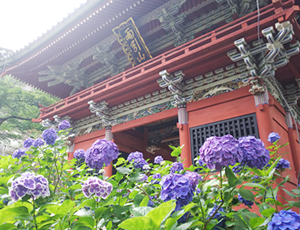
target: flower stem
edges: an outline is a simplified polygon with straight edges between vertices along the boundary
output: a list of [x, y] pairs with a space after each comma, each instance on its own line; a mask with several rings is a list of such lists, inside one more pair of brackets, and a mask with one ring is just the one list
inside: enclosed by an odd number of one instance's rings
[[206, 222], [204, 227], [203, 230], [205, 230], [208, 224], [213, 218], [217, 213], [221, 207], [224, 203], [223, 199], [221, 203], [222, 204], [220, 204], [213, 214], [211, 216], [207, 222]]
[[36, 220], [35, 209], [35, 204], [34, 199], [32, 196], [33, 203], [32, 201], [33, 205], [33, 213], [34, 221], [35, 229], [38, 230], [38, 228]]

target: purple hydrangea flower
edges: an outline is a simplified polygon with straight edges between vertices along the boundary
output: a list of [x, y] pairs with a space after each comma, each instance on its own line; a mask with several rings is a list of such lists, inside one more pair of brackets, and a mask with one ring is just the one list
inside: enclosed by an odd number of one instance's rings
[[220, 171], [223, 165], [225, 167], [231, 165], [233, 165], [232, 166], [239, 162], [243, 161], [243, 153], [239, 147], [238, 145], [239, 143], [233, 136], [229, 135], [224, 135], [226, 136], [219, 137], [215, 137], [215, 136], [207, 138], [205, 142], [201, 148], [199, 149], [200, 159], [201, 160], [205, 163], [206, 163], [208, 168], [211, 169], [215, 169], [218, 171]]
[[281, 170], [282, 169], [286, 169], [290, 168], [290, 162], [289, 161], [282, 158], [282, 159], [279, 160], [276, 166], [276, 169]]
[[17, 149], [17, 151], [16, 149], [12, 155], [12, 158], [16, 158], [20, 159], [22, 156], [26, 155], [25, 152], [25, 150], [21, 149]]
[[161, 179], [161, 174], [159, 173], [157, 173], [153, 175], [153, 179]]
[[84, 194], [87, 198], [91, 197], [93, 194], [98, 197], [105, 199], [109, 196], [113, 189], [112, 184], [109, 183], [96, 177], [89, 177], [87, 181], [83, 184], [82, 189], [82, 190]]
[[200, 159], [198, 160], [199, 166], [203, 166], [204, 164], [204, 162]]
[[163, 161], [163, 160], [162, 156], [156, 156], [154, 159], [154, 163], [159, 164]]
[[281, 138], [278, 133], [273, 132], [271, 133], [270, 133], [268, 137], [268, 141], [271, 143], [273, 143], [280, 139]]
[[193, 199], [193, 189], [191, 185], [190, 180], [184, 176], [179, 174], [170, 174], [163, 176], [163, 177], [160, 183], [161, 187], [161, 192], [160, 197], [163, 201], [176, 200], [176, 206], [175, 211], [179, 211], [184, 206], [190, 203]]
[[[214, 216], [212, 219], [214, 219], [218, 220], [218, 224], [212, 229], [214, 230], [218, 230], [227, 228], [226, 227], [226, 217], [222, 215], [219, 211], [224, 212], [225, 212], [224, 208], [221, 207], [218, 211]], [[215, 205], [213, 209], [212, 209], [208, 215], [210, 216], [206, 219], [208, 219], [214, 214], [218, 206]]]
[[145, 165], [149, 165], [148, 164], [143, 157], [143, 153], [139, 152], [135, 151], [137, 152], [133, 152], [129, 154], [127, 160], [130, 162], [132, 162], [135, 168], [140, 168], [142, 169]]
[[25, 195], [29, 195], [36, 199], [42, 196], [43, 198], [50, 195], [49, 187], [47, 179], [41, 175], [36, 175], [32, 173], [25, 172], [19, 177], [12, 181], [11, 180], [11, 185], [9, 188], [9, 193], [12, 199], [12, 200], [16, 201], [23, 198]]
[[242, 163], [252, 168], [257, 167], [255, 168], [261, 169], [269, 163], [270, 157], [269, 152], [265, 147], [264, 143], [259, 139], [257, 139], [253, 136], [248, 136], [246, 137], [241, 137], [239, 140], [239, 146], [242, 150], [244, 155]]
[[51, 145], [55, 144], [56, 139], [58, 138], [57, 133], [55, 130], [56, 129], [51, 128], [49, 129], [47, 129], [43, 131], [42, 136], [46, 143], [46, 144]]
[[86, 152], [85, 157], [85, 161], [87, 165], [91, 168], [98, 170], [100, 170], [104, 165], [107, 166], [111, 163], [110, 162], [118, 158], [119, 151], [116, 144], [110, 141], [108, 141], [104, 139], [98, 139]]
[[171, 166], [170, 170], [171, 173], [180, 172], [182, 170], [184, 170], [184, 167], [182, 163], [178, 162], [174, 162], [173, 164], [172, 162], [172, 168]]
[[245, 200], [239, 193], [238, 197], [239, 201], [240, 201], [247, 206], [251, 206], [254, 205], [254, 202], [252, 201]]
[[23, 146], [25, 147], [23, 148], [28, 148], [32, 146], [35, 140], [31, 138], [29, 138], [25, 140]]
[[[241, 165], [238, 165], [232, 168], [232, 170], [234, 173], [238, 173], [242, 171], [244, 166], [240, 164]], [[246, 167], [244, 170], [245, 171], [247, 171]]]
[[290, 210], [286, 211], [285, 210], [281, 210], [279, 213], [275, 213], [272, 219], [268, 224], [268, 226], [267, 230], [289, 230], [293, 229], [298, 230], [300, 229], [300, 215], [295, 212]]
[[60, 130], [65, 130], [70, 128], [71, 126], [71, 125], [68, 120], [63, 120], [63, 121], [59, 123], [58, 128]]
[[85, 159], [85, 151], [83, 149], [79, 149], [75, 151], [73, 155], [75, 157], [73, 158], [80, 159]]
[[38, 147], [44, 145], [44, 141], [40, 138], [36, 138], [38, 139], [34, 140], [33, 145], [34, 147]]
[[187, 171], [184, 175], [184, 176], [190, 180], [191, 185], [194, 190], [202, 179], [202, 178], [198, 173], [192, 172]]
[[140, 182], [147, 181], [148, 180], [148, 176], [146, 174], [142, 174], [140, 175], [141, 179], [139, 180]]

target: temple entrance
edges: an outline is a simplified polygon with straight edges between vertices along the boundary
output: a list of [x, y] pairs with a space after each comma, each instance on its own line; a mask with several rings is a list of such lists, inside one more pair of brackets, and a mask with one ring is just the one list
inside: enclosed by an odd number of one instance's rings
[[170, 156], [172, 150], [169, 145], [175, 146], [175, 147], [179, 146], [179, 133], [177, 127], [177, 117], [167, 119], [148, 124], [117, 133], [114, 133], [114, 140], [118, 147], [124, 158], [126, 159], [129, 153], [136, 151], [142, 152], [145, 159], [150, 159], [149, 162], [153, 162], [154, 158], [160, 155], [166, 160], [173, 161], [176, 159]]

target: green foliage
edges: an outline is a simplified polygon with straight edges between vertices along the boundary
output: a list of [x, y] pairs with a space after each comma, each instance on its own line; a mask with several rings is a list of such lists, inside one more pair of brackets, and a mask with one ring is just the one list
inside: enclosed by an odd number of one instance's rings
[[[44, 106], [48, 106], [59, 100], [56, 98], [22, 83], [9, 76], [0, 77], [0, 131], [15, 131], [16, 129], [22, 132], [30, 130], [33, 137], [36, 133], [32, 130], [40, 130], [44, 129], [38, 124], [30, 122], [32, 118], [37, 118], [40, 112], [39, 110], [40, 104]], [[8, 138], [15, 137], [19, 137], [18, 135], [9, 133], [3, 132], [1, 136]]]
[[[27, 151], [27, 155], [15, 160], [10, 156], [0, 158], [0, 229], [50, 229], [91, 230], [95, 229], [158, 230], [204, 230], [215, 229], [216, 225], [223, 223], [226, 229], [241, 229], [258, 230], [267, 229], [267, 225], [275, 213], [279, 212], [280, 208], [290, 209], [294, 207], [300, 207], [298, 200], [300, 196], [300, 188], [290, 191], [284, 190], [292, 199], [283, 204], [277, 198], [277, 193], [289, 179], [288, 177], [282, 178], [280, 172], [275, 167], [280, 158], [272, 157], [270, 166], [261, 170], [244, 167], [240, 173], [234, 173], [231, 166], [224, 168], [219, 172], [210, 171], [206, 166], [195, 165], [189, 168], [190, 172], [196, 170], [201, 174], [202, 178], [197, 187], [191, 202], [180, 210], [176, 210], [176, 200], [171, 200], [164, 202], [160, 199], [161, 185], [155, 182], [153, 175], [159, 173], [164, 176], [169, 174], [172, 162], [164, 161], [161, 165], [149, 163], [150, 170], [146, 171], [135, 169], [133, 164], [120, 157], [115, 165], [117, 173], [109, 178], [88, 168], [85, 163], [67, 159], [66, 147], [68, 138], [68, 131], [59, 131], [60, 139], [56, 141], [55, 146], [43, 146], [36, 148], [32, 147]], [[43, 198], [34, 199], [28, 195], [16, 202], [10, 201], [9, 186], [12, 180], [27, 171], [33, 171], [44, 176], [49, 182], [50, 196]], [[112, 184], [113, 189], [110, 195], [105, 199], [94, 197], [85, 197], [81, 191], [82, 185], [90, 176], [95, 176]], [[253, 213], [250, 207], [242, 207], [238, 195], [249, 201], [254, 201], [259, 209], [259, 213]], [[173, 156], [180, 157], [181, 147], [173, 147]], [[147, 174], [149, 180], [141, 182], [142, 174]], [[178, 173], [184, 174], [186, 169]]]

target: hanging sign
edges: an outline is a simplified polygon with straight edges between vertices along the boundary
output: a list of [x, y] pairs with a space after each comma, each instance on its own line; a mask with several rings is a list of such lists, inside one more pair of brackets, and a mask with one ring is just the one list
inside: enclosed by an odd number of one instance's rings
[[140, 35], [139, 31], [134, 22], [132, 18], [129, 18], [127, 21], [122, 23], [117, 27], [112, 30], [117, 37], [118, 35], [118, 40], [119, 42], [122, 46], [123, 50], [128, 57], [128, 59], [132, 64], [132, 66], [134, 66], [152, 58], [152, 57], [143, 39]]

